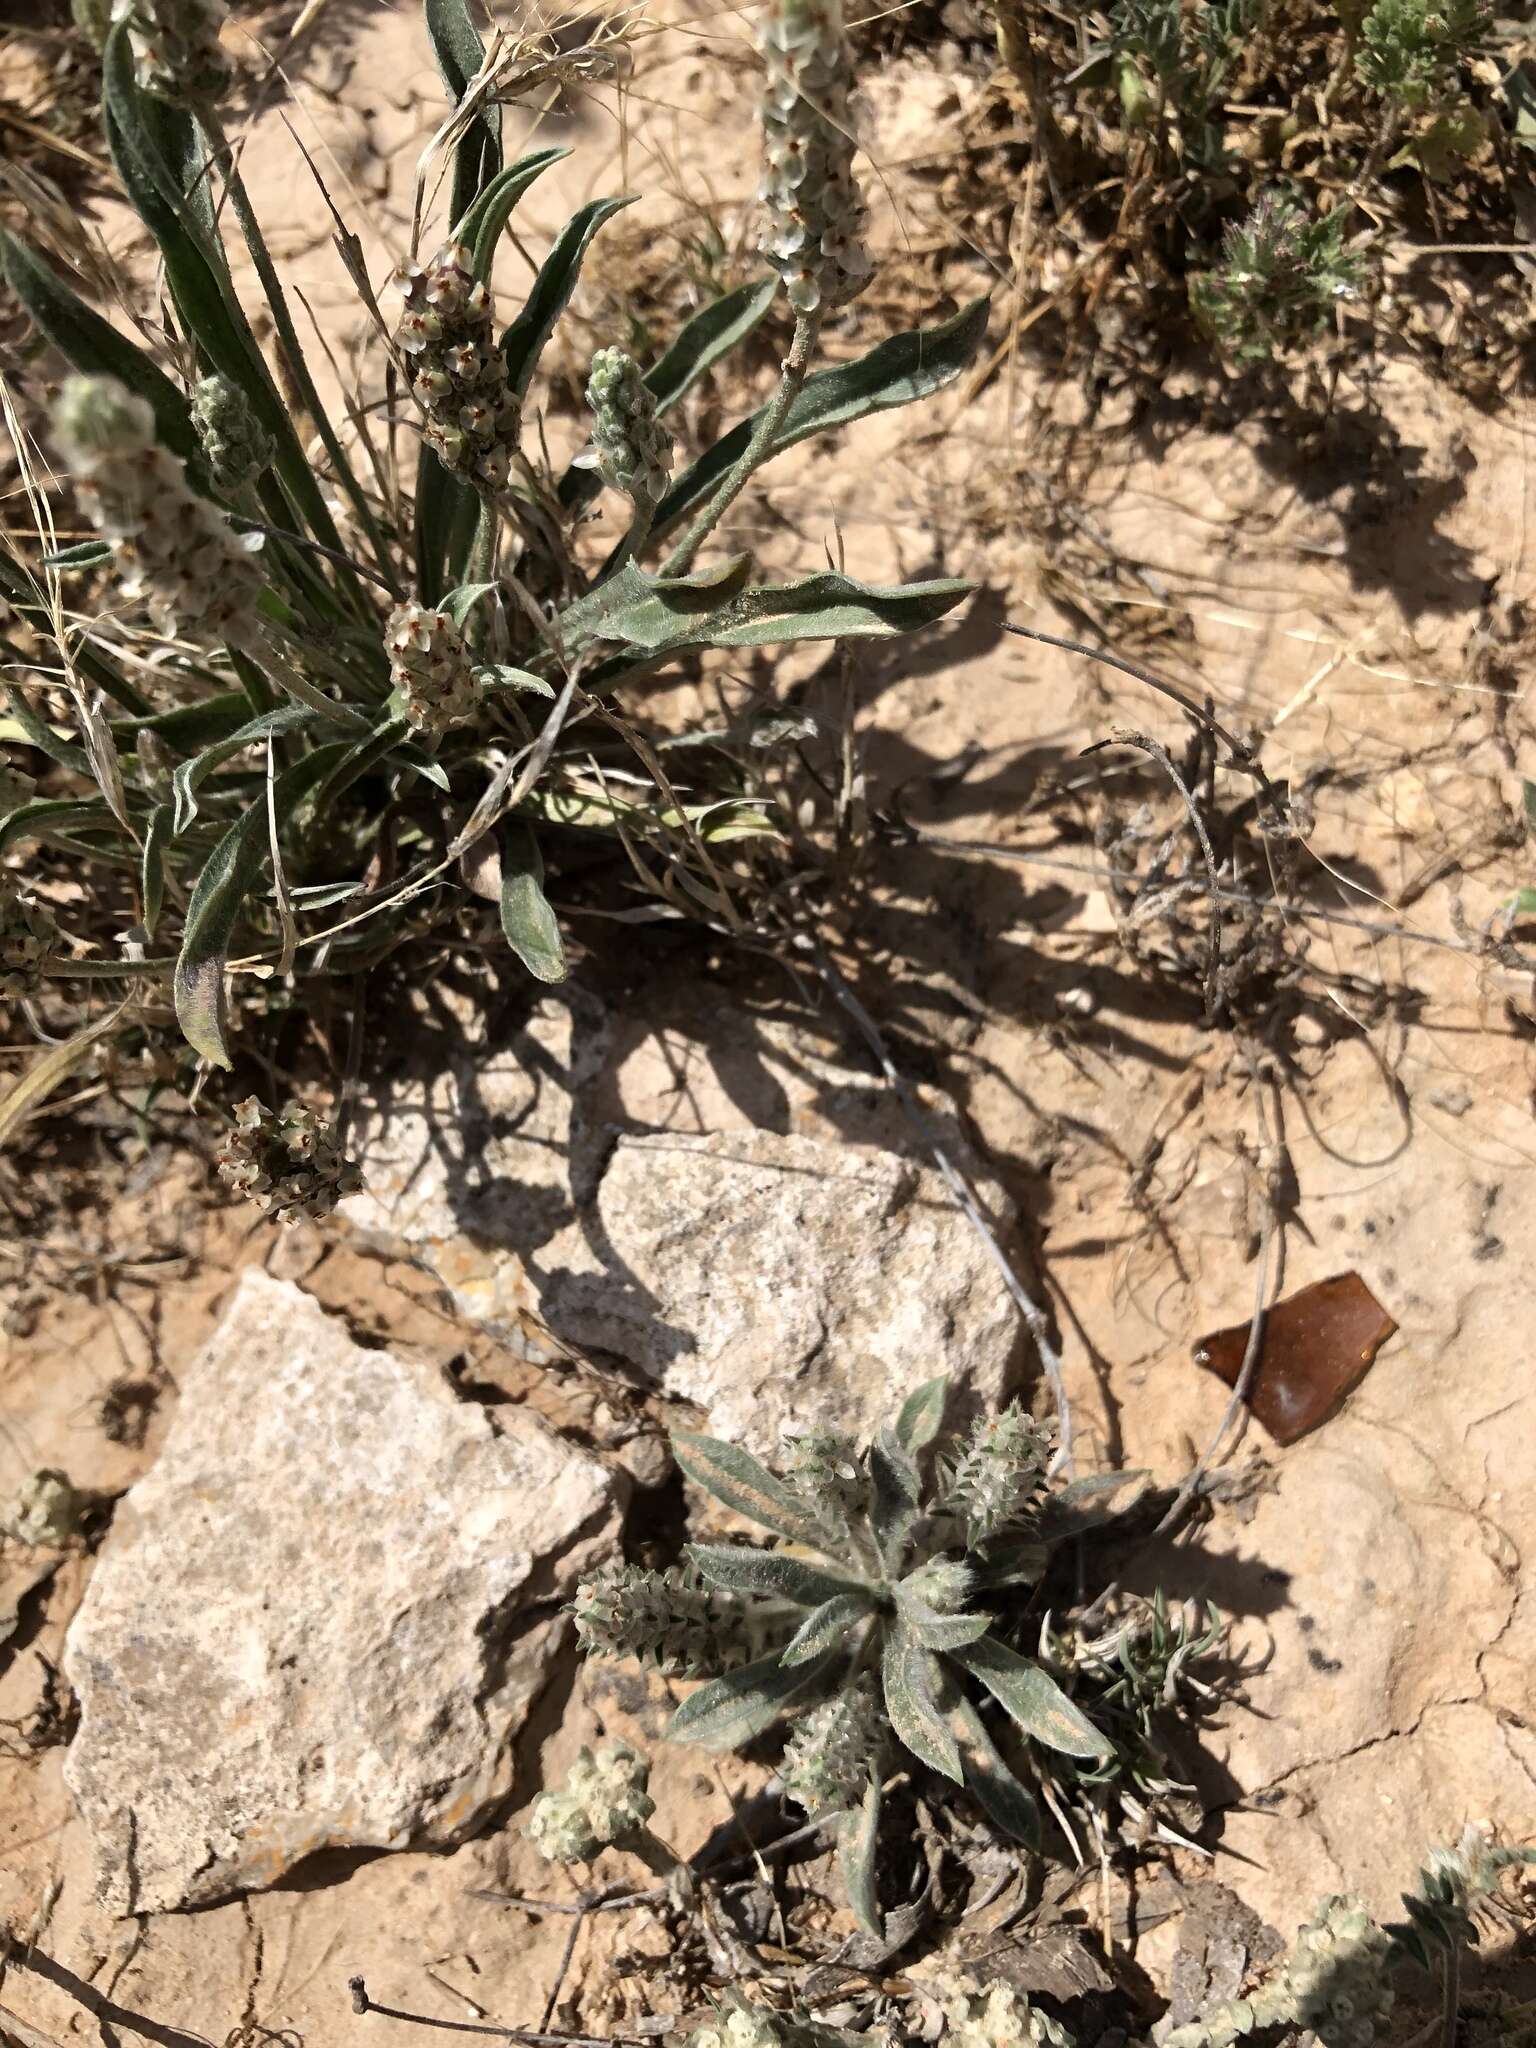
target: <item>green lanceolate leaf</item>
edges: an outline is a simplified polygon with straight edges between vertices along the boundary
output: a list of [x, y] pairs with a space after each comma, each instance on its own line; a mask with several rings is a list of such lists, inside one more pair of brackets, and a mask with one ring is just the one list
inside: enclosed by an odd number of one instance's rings
[[45, 568], [75, 569], [98, 566], [112, 558], [113, 549], [109, 542], [98, 540], [88, 540], [43, 556], [42, 563]]
[[187, 830], [198, 813], [197, 793], [209, 776], [226, 761], [249, 746], [280, 736], [315, 721], [317, 714], [307, 706], [285, 706], [248, 721], [177, 767], [173, 777], [174, 832], [177, 837]]
[[872, 1775], [863, 1801], [859, 1809], [845, 1820], [839, 1838], [838, 1861], [854, 1914], [865, 1931], [879, 1939], [883, 1932], [878, 1900], [877, 1846], [882, 1797], [879, 1779]]
[[568, 147], [552, 147], [524, 156], [502, 170], [488, 184], [453, 231], [453, 240], [470, 247], [474, 276], [488, 283], [499, 240], [519, 199], [545, 170], [572, 153]]
[[519, 820], [508, 819], [499, 831], [501, 865], [500, 914], [502, 930], [509, 946], [528, 972], [543, 983], [563, 982], [569, 971], [559, 924], [545, 894], [543, 862], [533, 832]]
[[[454, 105], [461, 105], [470, 81], [480, 69], [486, 51], [464, 0], [425, 0], [425, 21], [439, 69]], [[451, 216], [457, 222], [502, 169], [501, 116], [499, 104], [488, 98], [483, 100], [456, 148]]]
[[916, 1515], [920, 1494], [919, 1477], [914, 1463], [888, 1430], [869, 1447], [868, 1462], [873, 1488], [869, 1519], [887, 1572], [898, 1576], [905, 1560], [908, 1539]]
[[7, 282], [40, 330], [76, 372], [114, 377], [148, 402], [154, 414], [158, 440], [191, 465], [194, 481], [202, 476], [202, 457], [185, 397], [151, 359], [81, 301], [47, 264], [11, 235], [0, 230], [0, 266]]
[[936, 1651], [948, 1651], [978, 1641], [992, 1626], [992, 1617], [985, 1613], [940, 1614], [902, 1595], [898, 1586], [896, 1597], [898, 1608], [905, 1623], [924, 1647]]
[[844, 1642], [850, 1629], [858, 1626], [873, 1610], [872, 1598], [866, 1591], [841, 1593], [827, 1600], [810, 1614], [782, 1652], [780, 1661], [788, 1666], [803, 1663]]
[[994, 1639], [988, 1638], [951, 1652], [953, 1661], [977, 1678], [994, 1696], [1025, 1733], [1044, 1746], [1077, 1757], [1104, 1759], [1112, 1754], [1112, 1745], [1038, 1664], [1019, 1655]]
[[[973, 359], [985, 332], [990, 301], [981, 298], [937, 326], [888, 338], [856, 361], [808, 376], [773, 442], [777, 453], [815, 434], [926, 397], [956, 378]], [[651, 538], [660, 539], [711, 493], [744, 453], [762, 413], [737, 425], [679, 477], [660, 502]]]
[[[188, 906], [174, 981], [175, 1008], [183, 1033], [194, 1049], [220, 1067], [231, 1066], [225, 1035], [224, 969], [233, 930], [245, 901], [258, 880], [270, 852], [267, 805], [257, 802], [221, 839], [199, 877]], [[348, 749], [349, 742], [338, 741], [317, 749], [288, 769], [276, 781], [271, 799], [281, 825], [298, 802]]]
[[433, 450], [423, 442], [418, 460], [415, 499], [415, 551], [418, 594], [423, 603], [436, 603], [443, 589], [445, 579], [458, 575], [468, 557], [477, 522], [480, 501], [474, 489], [443, 466]]
[[575, 286], [586, 249], [599, 228], [618, 211], [634, 202], [626, 199], [604, 199], [587, 203], [566, 224], [540, 269], [522, 311], [503, 336], [501, 345], [512, 387], [520, 398], [525, 396], [540, 355]]
[[8, 685], [6, 695], [16, 724], [27, 742], [47, 757], [76, 773], [89, 778], [91, 774], [90, 761], [85, 749], [62, 737], [38, 716], [21, 689], [14, 685]]
[[[655, 399], [658, 413], [666, 413], [718, 361], [749, 336], [763, 320], [779, 289], [778, 279], [771, 277], [764, 281], [743, 286], [712, 302], [686, 322], [671, 345], [645, 375], [643, 380]], [[591, 502], [601, 489], [601, 480], [594, 470], [572, 466], [566, 472], [560, 484], [561, 504], [568, 510], [577, 510]]]
[[243, 691], [225, 691], [167, 711], [113, 721], [113, 735], [120, 745], [135, 744], [140, 733], [147, 731], [155, 734], [171, 749], [182, 754], [218, 741], [235, 731], [251, 717], [248, 698]]
[[141, 864], [141, 915], [145, 932], [152, 940], [159, 921], [164, 894], [166, 852], [172, 838], [171, 805], [160, 804], [151, 813], [144, 837]]
[[677, 1431], [670, 1436], [674, 1455], [683, 1473], [725, 1505], [791, 1541], [823, 1549], [829, 1534], [805, 1503], [743, 1448], [693, 1432]]
[[10, 851], [15, 845], [42, 838], [48, 838], [67, 827], [86, 824], [110, 828], [114, 833], [121, 832], [109, 808], [102, 799], [43, 799], [24, 804], [0, 819], [0, 854]]
[[[652, 578], [630, 563], [565, 612], [561, 624], [567, 647], [585, 641], [620, 641], [628, 650], [612, 668], [617, 672], [633, 666], [636, 652], [646, 661], [706, 647], [735, 648], [857, 637], [885, 637], [933, 624], [974, 591], [972, 582], [946, 578], [892, 587], [870, 586], [831, 570], [782, 586], [745, 588], [742, 560], [736, 557], [720, 568], [681, 578]], [[614, 678], [607, 663], [587, 678], [590, 689]]]
[[770, 1726], [797, 1695], [815, 1685], [832, 1667], [841, 1652], [833, 1650], [809, 1664], [785, 1668], [777, 1656], [769, 1656], [703, 1685], [675, 1713], [667, 1728], [668, 1739], [697, 1743], [705, 1748], [721, 1750], [739, 1747]]
[[882, 1686], [886, 1710], [897, 1738], [918, 1758], [956, 1783], [963, 1782], [959, 1748], [936, 1703], [943, 1675], [936, 1659], [899, 1619], [887, 1628], [882, 1657]]
[[863, 1590], [860, 1581], [836, 1572], [814, 1566], [787, 1553], [733, 1545], [689, 1544], [688, 1554], [708, 1583], [727, 1591], [781, 1598], [802, 1606], [816, 1607], [841, 1596], [858, 1596]]
[[986, 1814], [1007, 1836], [1038, 1850], [1041, 1838], [1039, 1811], [1035, 1799], [1002, 1759], [974, 1705], [956, 1689], [945, 1697], [950, 1727], [957, 1740], [965, 1782]]
[[942, 1428], [949, 1385], [948, 1375], [940, 1375], [919, 1386], [905, 1401], [895, 1422], [895, 1435], [902, 1448], [914, 1457], [935, 1440]]

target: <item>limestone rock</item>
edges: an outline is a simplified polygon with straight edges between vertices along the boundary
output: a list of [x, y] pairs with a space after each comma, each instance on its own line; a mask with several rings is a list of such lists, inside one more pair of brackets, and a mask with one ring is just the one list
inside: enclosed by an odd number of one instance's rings
[[958, 1210], [938, 1174], [878, 1149], [757, 1132], [699, 1136], [637, 1135], [618, 1139], [580, 1234], [561, 1246], [569, 1261], [544, 1282], [543, 1309], [552, 1327], [576, 1345], [615, 1353], [666, 1390], [705, 1409], [711, 1430], [761, 1449], [774, 1448], [785, 1424], [817, 1419], [864, 1436], [877, 1429], [911, 1388], [947, 1369], [962, 1390], [995, 1402], [1007, 1392], [1019, 1334], [1016, 1314], [980, 1240]]
[[542, 1683], [564, 1624], [546, 1614], [616, 1534], [616, 1499], [609, 1475], [517, 1410], [504, 1411], [500, 1431], [428, 1369], [361, 1345], [296, 1287], [247, 1271], [222, 1325], [184, 1378], [178, 1411], [157, 1464], [125, 1497], [66, 1645], [65, 1668], [82, 1708], [65, 1775], [93, 1835], [101, 1897], [117, 1913], [194, 1905], [270, 1884], [319, 1849], [452, 1843], [511, 1787], [510, 1739]]

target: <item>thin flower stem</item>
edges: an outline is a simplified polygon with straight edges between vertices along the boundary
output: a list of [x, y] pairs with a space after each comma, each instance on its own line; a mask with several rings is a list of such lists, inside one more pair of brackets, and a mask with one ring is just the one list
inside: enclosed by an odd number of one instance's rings
[[776, 392], [763, 413], [743, 455], [663, 565], [663, 574], [671, 576], [686, 574], [699, 547], [719, 523], [757, 468], [772, 455], [774, 442], [793, 403], [804, 384], [821, 329], [823, 314], [818, 310], [797, 315], [794, 334]]

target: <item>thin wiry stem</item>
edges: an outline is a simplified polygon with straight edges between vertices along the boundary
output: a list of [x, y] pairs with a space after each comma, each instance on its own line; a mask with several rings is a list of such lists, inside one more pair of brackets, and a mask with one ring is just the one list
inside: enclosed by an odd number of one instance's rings
[[791, 346], [783, 366], [778, 388], [762, 415], [744, 453], [664, 563], [663, 573], [672, 576], [685, 574], [699, 548], [741, 492], [755, 470], [773, 453], [773, 444], [806, 377], [823, 320], [820, 310], [798, 315]]

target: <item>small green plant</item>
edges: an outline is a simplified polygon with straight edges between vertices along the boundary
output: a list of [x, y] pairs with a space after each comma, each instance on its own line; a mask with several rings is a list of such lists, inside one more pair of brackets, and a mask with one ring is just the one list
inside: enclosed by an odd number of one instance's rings
[[1485, 0], [1376, 0], [1362, 18], [1354, 67], [1362, 83], [1401, 109], [1416, 113], [1438, 108], [1457, 87], [1462, 66], [1476, 55], [1493, 13]]
[[[791, 1731], [783, 1768], [785, 1789], [813, 1815], [837, 1821], [840, 1859], [854, 1908], [866, 1927], [878, 1925], [874, 1861], [886, 1764], [904, 1757], [967, 1789], [1007, 1837], [1038, 1847], [1041, 1829], [1035, 1797], [999, 1748], [981, 1709], [995, 1703], [1023, 1737], [1025, 1775], [1092, 1786], [1117, 1773], [1145, 1775], [1142, 1707], [1126, 1711], [1119, 1699], [1151, 1666], [1096, 1666], [1101, 1682], [1074, 1700], [1041, 1658], [1016, 1648], [1024, 1605], [1044, 1574], [1054, 1544], [1103, 1511], [1092, 1506], [1124, 1482], [1119, 1474], [1056, 1487], [1049, 1480], [1051, 1438], [1018, 1407], [980, 1418], [958, 1435], [943, 1430], [948, 1383], [940, 1377], [913, 1393], [891, 1426], [867, 1449], [820, 1428], [793, 1440], [778, 1474], [738, 1447], [684, 1432], [672, 1439], [680, 1467], [699, 1486], [779, 1539], [773, 1547], [696, 1542], [684, 1565], [662, 1573], [610, 1567], [579, 1588], [573, 1608], [582, 1645], [593, 1656], [634, 1656], [669, 1673], [710, 1678], [673, 1715], [669, 1736], [719, 1749], [745, 1745], [794, 1708], [810, 1707]], [[1171, 1636], [1162, 1609], [1155, 1682], [1166, 1701], [1189, 1659], [1209, 1644]]]
[[1110, 15], [1109, 60], [1127, 128], [1148, 134], [1159, 149], [1168, 149], [1192, 166], [1207, 171], [1216, 170], [1226, 158], [1223, 134], [1217, 112], [1235, 63], [1263, 14], [1265, 0], [1200, 0], [1189, 10], [1178, 0], [1118, 0]]
[[1226, 229], [1219, 265], [1190, 279], [1191, 300], [1204, 327], [1240, 365], [1268, 361], [1288, 345], [1319, 332], [1335, 305], [1357, 293], [1363, 273], [1362, 257], [1346, 245], [1346, 208], [1313, 219], [1287, 195], [1264, 194], [1247, 219]]
[[[311, 980], [353, 975], [421, 942], [505, 945], [534, 981], [566, 975], [565, 939], [545, 887], [547, 854], [592, 874], [594, 841], [677, 912], [746, 936], [769, 911], [793, 832], [746, 744], [694, 750], [682, 785], [624, 713], [626, 690], [654, 670], [712, 648], [744, 650], [911, 631], [944, 616], [972, 587], [950, 577], [887, 589], [836, 571], [763, 585], [743, 552], [699, 561], [731, 505], [763, 464], [801, 439], [935, 391], [963, 371], [984, 333], [986, 304], [817, 369], [819, 337], [869, 278], [848, 97], [853, 74], [839, 0], [769, 0], [760, 17], [765, 167], [760, 276], [696, 311], [648, 366], [605, 347], [591, 361], [591, 460], [553, 468], [530, 421], [543, 352], [577, 286], [586, 250], [628, 199], [593, 199], [559, 231], [522, 304], [497, 306], [491, 266], [521, 198], [565, 151], [503, 159], [500, 106], [562, 59], [503, 39], [488, 59], [464, 0], [428, 0], [426, 23], [456, 110], [448, 216], [388, 290], [339, 239], [375, 333], [356, 402], [334, 417], [317, 388], [286, 288], [223, 130], [219, 0], [119, 0], [99, 11], [106, 137], [122, 187], [159, 247], [170, 327], [164, 362], [99, 316], [37, 252], [0, 236], [0, 266], [37, 332], [71, 368], [52, 421], [51, 444], [98, 538], [59, 548], [43, 453], [21, 436], [22, 473], [42, 545], [30, 554], [0, 545], [0, 641], [13, 744], [36, 754], [39, 774], [0, 793], [0, 990], [64, 1005], [79, 983], [169, 981], [185, 1044], [208, 1063], [229, 1067], [240, 1020], [278, 1013]], [[678, 452], [671, 423], [688, 392], [787, 299], [794, 323], [773, 396], [702, 450]], [[243, 238], [274, 334], [269, 358], [235, 288], [225, 233]], [[592, 528], [605, 489], [621, 511], [606, 548]], [[119, 1034], [157, 1029], [131, 1001], [111, 1028]], [[89, 878], [65, 914], [47, 884]], [[392, 382], [404, 395], [386, 432], [373, 426]]]

